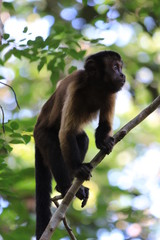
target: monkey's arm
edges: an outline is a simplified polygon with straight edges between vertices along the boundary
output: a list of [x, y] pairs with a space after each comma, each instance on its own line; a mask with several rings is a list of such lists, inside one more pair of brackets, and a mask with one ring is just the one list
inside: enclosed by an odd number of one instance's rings
[[106, 100], [100, 110], [99, 125], [96, 130], [95, 136], [96, 140], [96, 144], [97, 148], [104, 150], [106, 154], [109, 154], [112, 150], [114, 144], [114, 140], [112, 136], [112, 127], [114, 114], [115, 106], [115, 100], [116, 96], [115, 94], [111, 94]]
[[[78, 137], [83, 135], [84, 133], [81, 128], [82, 117], [82, 113], [79, 113], [79, 109], [76, 108], [76, 103], [77, 105], [76, 99], [78, 98], [74, 98], [74, 93], [72, 96], [72, 89], [71, 87], [68, 96], [66, 97], [62, 112], [61, 124], [59, 134], [60, 146], [63, 157], [67, 167], [72, 177], [76, 176], [84, 180], [88, 180], [90, 177], [90, 168], [89, 164], [82, 163], [83, 161], [82, 153], [81, 144], [79, 144]], [[85, 143], [85, 137], [83, 145], [87, 143]], [[88, 147], [88, 142], [87, 145]]]

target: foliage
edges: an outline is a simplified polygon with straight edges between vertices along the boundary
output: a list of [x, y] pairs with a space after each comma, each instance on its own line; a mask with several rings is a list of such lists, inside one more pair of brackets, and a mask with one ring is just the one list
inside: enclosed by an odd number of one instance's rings
[[[22, 28], [23, 38], [19, 41], [6, 31], [4, 35], [3, 43], [0, 47], [0, 79], [13, 87], [16, 93], [21, 110], [17, 109], [13, 94], [5, 85], [0, 87], [0, 106], [4, 108], [5, 120], [5, 134], [0, 130], [0, 216], [1, 220], [0, 229], [0, 238], [7, 240], [14, 239], [30, 239], [34, 234], [35, 225], [34, 178], [34, 153], [33, 130], [37, 115], [40, 108], [53, 91], [57, 80], [77, 69], [86, 55], [100, 50], [111, 49], [119, 52], [123, 56], [128, 83], [123, 94], [123, 106], [118, 106], [115, 122], [115, 130], [121, 126], [133, 117], [148, 103], [159, 94], [160, 35], [159, 2], [155, 0], [151, 1], [145, 0], [141, 1], [81, 1], [51, 1], [15, 1], [9, 2], [3, 2], [3, 14], [7, 12], [18, 19], [26, 19], [26, 26]], [[102, 239], [110, 234], [116, 239], [142, 239], [157, 240], [159, 235], [158, 228], [160, 214], [153, 209], [155, 200], [154, 191], [158, 194], [160, 190], [158, 184], [159, 179], [158, 164], [155, 153], [159, 153], [159, 126], [158, 113], [156, 113], [127, 136], [122, 143], [118, 144], [112, 154], [102, 162], [94, 172], [91, 181], [86, 183], [91, 189], [90, 199], [88, 205], [84, 210], [80, 210], [80, 202], [76, 199], [70, 208], [67, 216], [78, 239]], [[47, 15], [54, 15], [55, 23], [49, 28], [50, 34], [45, 38], [40, 35], [34, 36], [34, 32], [30, 31], [29, 16], [33, 22]], [[76, 19], [83, 19], [84, 24], [81, 29], [77, 30], [73, 27], [73, 22], [60, 17], [63, 10], [68, 7], [76, 9]], [[116, 27], [120, 34], [114, 42], [106, 45], [103, 39], [102, 30], [111, 30], [110, 35]], [[94, 132], [91, 125], [86, 130], [90, 138], [90, 147], [86, 160], [90, 160], [97, 151], [94, 142]], [[68, 235], [61, 224], [54, 235], [54, 239], [59, 239]], [[123, 37], [119, 27], [123, 30], [127, 28], [131, 35], [128, 42], [122, 42]], [[87, 29], [91, 29], [95, 34], [86, 34]], [[145, 165], [150, 167], [146, 175]], [[151, 179], [152, 167], [155, 172]], [[155, 161], [153, 165], [148, 159]], [[150, 152], [156, 157], [151, 157]], [[135, 205], [138, 200], [140, 205]]]

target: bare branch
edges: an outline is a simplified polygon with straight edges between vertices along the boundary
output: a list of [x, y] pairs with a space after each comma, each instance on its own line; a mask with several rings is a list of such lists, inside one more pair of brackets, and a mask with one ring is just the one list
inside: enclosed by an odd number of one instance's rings
[[[84, 182], [77, 179], [76, 178], [74, 182], [72, 185], [65, 196], [61, 204], [56, 211], [52, 217], [49, 223], [41, 237], [40, 240], [50, 240], [53, 233], [60, 222], [64, 217], [68, 207], [75, 195], [78, 190], [82, 184]], [[154, 111], [160, 106], [160, 96], [158, 96], [154, 101], [134, 118], [123, 127], [114, 135], [115, 143], [116, 144], [117, 143], [125, 137], [129, 131], [130, 131], [140, 123], [149, 115]], [[94, 168], [102, 161], [106, 154], [102, 151], [98, 151], [100, 152], [92, 159], [91, 163], [93, 167]]]
[[0, 104], [0, 108], [2, 113], [2, 125], [3, 133], [5, 133], [4, 120], [4, 111], [2, 106]]
[[[72, 230], [72, 229], [69, 225], [65, 216], [62, 220], [63, 220], [63, 223], [71, 239], [72, 240], [76, 240], [76, 238], [73, 233]], [[58, 209], [59, 205], [58, 200], [64, 199], [62, 197], [62, 195], [58, 195], [60, 196], [56, 196], [51, 199], [54, 203]]]
[[12, 91], [14, 95], [16, 103], [18, 108], [20, 109], [20, 107], [17, 100], [16, 94], [13, 88], [9, 85], [0, 81], [0, 84], [2, 84], [10, 88]]

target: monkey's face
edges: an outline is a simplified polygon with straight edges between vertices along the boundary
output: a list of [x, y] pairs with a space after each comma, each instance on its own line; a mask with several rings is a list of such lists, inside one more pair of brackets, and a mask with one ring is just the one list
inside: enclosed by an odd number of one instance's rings
[[123, 64], [122, 61], [116, 60], [112, 60], [114, 61], [110, 61], [105, 64], [105, 75], [104, 80], [107, 84], [107, 86], [111, 91], [116, 92], [120, 90], [123, 86], [125, 83], [125, 76], [122, 72], [122, 68]]

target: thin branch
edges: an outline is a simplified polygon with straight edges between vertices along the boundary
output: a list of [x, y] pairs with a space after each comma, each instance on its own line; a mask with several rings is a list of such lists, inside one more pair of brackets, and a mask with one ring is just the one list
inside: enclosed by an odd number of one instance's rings
[[7, 84], [0, 81], [0, 84], [2, 84], [10, 88], [12, 91], [14, 95], [16, 103], [18, 108], [20, 109], [20, 107], [18, 103], [18, 102], [15, 91], [14, 90], [11, 86]]
[[[76, 240], [76, 238], [73, 233], [72, 229], [69, 225], [65, 216], [62, 220], [63, 220], [63, 223], [71, 239], [72, 240]], [[59, 200], [63, 199], [62, 196], [63, 195], [58, 195], [60, 196], [56, 196], [50, 199], [54, 202], [54, 203], [57, 208], [59, 207], [58, 199]]]
[[[52, 217], [49, 223], [41, 237], [40, 240], [50, 240], [52, 235], [62, 219], [64, 218], [66, 212], [68, 207], [75, 195], [78, 190], [82, 184], [84, 182], [77, 179], [76, 178], [74, 182], [72, 185], [65, 196], [61, 204], [56, 211]], [[130, 131], [140, 123], [147, 117], [160, 106], [160, 96], [158, 96], [154, 101], [134, 118], [123, 127], [114, 135], [115, 143], [116, 144], [126, 136], [129, 131]], [[94, 169], [101, 161], [102, 161], [106, 154], [102, 151], [98, 151], [100, 152], [95, 156], [91, 162], [91, 163]]]
[[4, 120], [4, 111], [2, 106], [0, 104], [0, 107], [2, 115], [2, 125], [3, 133], [5, 133]]

